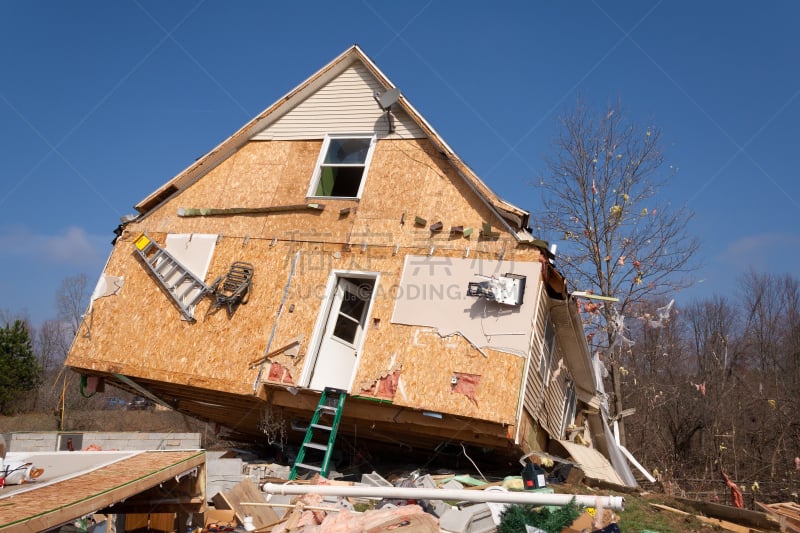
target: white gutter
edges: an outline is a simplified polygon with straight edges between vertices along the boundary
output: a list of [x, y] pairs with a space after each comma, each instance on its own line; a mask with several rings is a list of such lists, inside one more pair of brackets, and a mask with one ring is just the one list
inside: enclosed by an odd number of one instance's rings
[[262, 487], [262, 491], [270, 495], [291, 495], [318, 494], [323, 496], [364, 497], [421, 500], [438, 500], [521, 504], [566, 506], [574, 499], [576, 504], [588, 507], [605, 508], [622, 511], [624, 507], [624, 497], [612, 496], [553, 494], [529, 492], [514, 492], [448, 489], [437, 489], [394, 487], [312, 485], [290, 485], [266, 483]]

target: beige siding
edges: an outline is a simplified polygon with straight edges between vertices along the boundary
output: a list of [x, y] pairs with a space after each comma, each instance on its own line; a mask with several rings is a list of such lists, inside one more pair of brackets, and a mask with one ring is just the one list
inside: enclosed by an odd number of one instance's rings
[[542, 287], [539, 292], [538, 304], [534, 317], [534, 323], [530, 354], [530, 358], [526, 380], [524, 400], [524, 406], [529, 415], [543, 427], [552, 438], [561, 438], [560, 432], [564, 413], [564, 405], [567, 380], [572, 377], [564, 359], [562, 349], [556, 340], [550, 366], [548, 382], [544, 384], [541, 369], [541, 364], [544, 353], [544, 336], [546, 322], [549, 318], [547, 294]]
[[544, 396], [544, 414], [546, 418], [545, 426], [551, 437], [559, 439], [563, 437], [560, 434], [564, 411], [564, 406], [566, 386], [567, 379], [570, 377], [568, 371], [564, 365], [562, 353], [560, 347], [556, 347], [556, 353], [553, 358], [553, 372], [551, 372], [551, 378], [546, 388]]
[[530, 358], [526, 380], [524, 400], [524, 407], [535, 420], [540, 421], [543, 386], [540, 368], [544, 338], [545, 321], [547, 317], [547, 298], [544, 288], [540, 282], [537, 288], [538, 301], [534, 316], [533, 333], [531, 337]]
[[286, 140], [319, 139], [327, 133], [376, 133], [379, 137], [406, 138], [425, 138], [424, 132], [400, 109], [392, 110], [395, 131], [390, 137], [385, 115], [374, 98], [375, 93], [381, 93], [386, 90], [369, 72], [362, 63], [356, 62], [331, 81], [265, 129], [254, 136], [252, 140]]

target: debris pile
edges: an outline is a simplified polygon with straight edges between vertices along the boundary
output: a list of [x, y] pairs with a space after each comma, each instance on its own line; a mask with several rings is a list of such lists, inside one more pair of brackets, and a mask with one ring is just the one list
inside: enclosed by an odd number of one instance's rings
[[[619, 531], [616, 525], [618, 517], [614, 512], [623, 509], [624, 498], [616, 496], [558, 494], [540, 477], [532, 484], [526, 484], [525, 476], [510, 476], [494, 482], [479, 480], [467, 475], [409, 473], [390, 482], [375, 471], [362, 475], [360, 482], [327, 479], [316, 475], [311, 479], [287, 481], [275, 479], [262, 484], [259, 492], [253, 480], [247, 479], [229, 490], [221, 492], [212, 498], [219, 512], [226, 512], [239, 523], [238, 530], [277, 533], [334, 533], [359, 531], [373, 533], [397, 530], [422, 533], [481, 533], [518, 531], [519, 524], [527, 524], [536, 533], [547, 533], [597, 531], [608, 533]], [[219, 521], [206, 521], [205, 531], [221, 530]], [[232, 522], [223, 526], [234, 527]]]

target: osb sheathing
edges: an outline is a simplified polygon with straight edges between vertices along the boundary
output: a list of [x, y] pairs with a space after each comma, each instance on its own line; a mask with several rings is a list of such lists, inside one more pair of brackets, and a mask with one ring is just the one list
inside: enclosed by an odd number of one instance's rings
[[[367, 175], [361, 200], [310, 199], [306, 196], [322, 143], [318, 141], [277, 141], [248, 143], [196, 182], [167, 201], [143, 220], [142, 225], [150, 231], [178, 233], [214, 233], [228, 236], [310, 240], [326, 242], [376, 242], [404, 246], [423, 246], [432, 241], [462, 247], [488, 244], [499, 249], [510, 244], [511, 235], [505, 234], [496, 243], [479, 240], [479, 231], [483, 222], [491, 224], [494, 231], [502, 225], [500, 221], [427, 140], [382, 140], [378, 142]], [[309, 202], [323, 203], [326, 207], [323, 211], [252, 215], [179, 218], [178, 208], [254, 208], [272, 206], [301, 205]], [[453, 226], [471, 227], [475, 232], [468, 238], [448, 233]], [[428, 227], [439, 220], [443, 223], [444, 232], [432, 233]], [[424, 227], [413, 224], [416, 216], [428, 221]], [[340, 215], [340, 209], [351, 208], [349, 215]]]
[[[325, 211], [233, 216], [178, 217], [179, 207], [234, 208], [303, 204], [322, 142], [316, 141], [250, 142], [185, 190], [170, 199], [140, 221], [129, 224], [116, 245], [104, 273], [126, 277], [119, 294], [97, 300], [68, 358], [69, 366], [250, 395], [259, 376], [266, 380], [273, 361], [299, 380], [331, 269], [380, 272], [376, 299], [371, 310], [352, 392], [361, 393], [358, 384], [373, 383], [391, 371], [401, 369], [394, 404], [506, 423], [514, 423], [524, 362], [521, 357], [491, 350], [479, 351], [459, 335], [443, 338], [427, 328], [390, 324], [405, 255], [434, 253], [438, 255], [495, 259], [501, 254], [512, 260], [539, 261], [538, 250], [518, 245], [491, 212], [426, 140], [381, 140], [376, 147], [361, 200], [324, 200]], [[175, 305], [136, 257], [132, 242], [143, 230], [162, 245], [167, 233], [207, 233], [220, 235], [205, 283], [225, 273], [233, 261], [249, 261], [256, 267], [250, 299], [229, 317], [224, 308], [209, 314], [210, 297], [197, 304], [194, 323], [183, 321]], [[452, 391], [451, 378], [455, 372], [482, 376], [474, 401]], [[277, 354], [261, 367], [249, 363], [301, 336], [303, 340], [297, 355]], [[299, 251], [287, 298], [269, 347], [282, 295]], [[479, 238], [481, 223], [488, 222], [502, 235], [494, 241]], [[475, 228], [470, 238], [448, 233], [451, 225]], [[445, 231], [433, 234], [427, 226], [441, 220]], [[426, 228], [413, 223], [416, 215], [427, 219]], [[349, 206], [347, 215], [338, 211]]]

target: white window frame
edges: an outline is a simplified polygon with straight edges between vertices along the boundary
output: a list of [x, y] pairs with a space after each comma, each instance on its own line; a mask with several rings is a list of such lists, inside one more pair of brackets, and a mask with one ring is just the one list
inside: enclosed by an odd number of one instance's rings
[[[363, 192], [376, 142], [376, 135], [372, 134], [326, 134], [318, 158], [307, 194], [308, 198], [354, 199], [360, 199]], [[316, 194], [324, 163], [331, 141], [335, 139], [370, 139], [370, 145], [365, 160], [363, 164], [340, 164], [335, 166], [342, 167], [363, 167], [363, 171], [358, 191], [356, 196], [321, 196]]]

